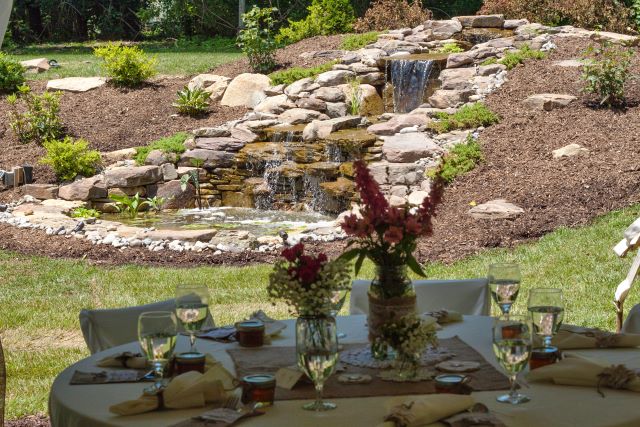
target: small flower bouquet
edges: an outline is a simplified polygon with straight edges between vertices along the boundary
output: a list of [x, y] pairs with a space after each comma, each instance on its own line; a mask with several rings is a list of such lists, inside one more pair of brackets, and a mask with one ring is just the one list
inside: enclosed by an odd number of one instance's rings
[[329, 261], [323, 252], [316, 257], [304, 254], [304, 245], [300, 243], [281, 252], [284, 259], [276, 262], [274, 269], [270, 276], [267, 291], [271, 300], [284, 300], [290, 307], [292, 314], [300, 316], [316, 316], [328, 314], [331, 308], [331, 300], [335, 297], [335, 293], [349, 288], [350, 283], [349, 264], [343, 260]]

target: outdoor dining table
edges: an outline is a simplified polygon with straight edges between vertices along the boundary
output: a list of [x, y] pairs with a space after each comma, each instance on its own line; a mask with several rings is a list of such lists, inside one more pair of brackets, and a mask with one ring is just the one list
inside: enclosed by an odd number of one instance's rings
[[[606, 389], [604, 398], [594, 388], [532, 383], [522, 391], [531, 397], [531, 402], [519, 405], [509, 405], [496, 402], [497, 391], [473, 392], [476, 402], [482, 402], [508, 426], [519, 427], [563, 426], [640, 426], [640, 393]], [[113, 426], [152, 427], [170, 426], [202, 413], [209, 408], [199, 408], [184, 410], [165, 410], [130, 416], [118, 416], [109, 412], [110, 405], [139, 397], [148, 383], [132, 383], [89, 385], [69, 385], [74, 370], [97, 371], [96, 361], [106, 356], [125, 351], [140, 351], [139, 343], [135, 342], [97, 353], [65, 369], [55, 380], [50, 395], [50, 414], [53, 427], [94, 427]], [[301, 409], [302, 400], [276, 401], [272, 407], [266, 409], [265, 415], [239, 421], [240, 426], [280, 427], [285, 426], [299, 427], [316, 426], [339, 427], [374, 427], [381, 423], [386, 412], [386, 404], [390, 397], [326, 399], [337, 403], [338, 408], [332, 411], [316, 413]], [[484, 316], [465, 316], [463, 321], [447, 325], [438, 333], [441, 338], [457, 336], [479, 352], [486, 360], [499, 368], [492, 350], [491, 334], [492, 318]], [[606, 360], [613, 364], [623, 364], [632, 369], [640, 369], [640, 348], [606, 349], [571, 350], [575, 353]], [[366, 316], [337, 317], [338, 331], [346, 333], [342, 343], [367, 343]], [[231, 372], [235, 373], [233, 362], [226, 350], [237, 347], [237, 343], [221, 343], [208, 340], [198, 340], [197, 345], [200, 351], [211, 354]], [[287, 327], [278, 337], [272, 340], [271, 346], [291, 347], [295, 352], [295, 320], [285, 320]], [[187, 351], [188, 339], [182, 335], [178, 340], [176, 351]]]

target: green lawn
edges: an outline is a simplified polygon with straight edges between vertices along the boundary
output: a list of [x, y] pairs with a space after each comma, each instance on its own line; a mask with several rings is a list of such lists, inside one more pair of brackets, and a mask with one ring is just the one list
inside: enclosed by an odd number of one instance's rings
[[[237, 49], [232, 39], [213, 39], [202, 43], [179, 41], [175, 43], [147, 43], [141, 44], [141, 48], [150, 55], [157, 55], [158, 60], [157, 67], [158, 73], [162, 75], [183, 75], [188, 76], [205, 72], [219, 65], [242, 57], [242, 53]], [[100, 64], [101, 60], [93, 55], [93, 44], [82, 44], [48, 45], [37, 45], [21, 48], [9, 53], [11, 57], [21, 61], [35, 58], [44, 57], [57, 60], [61, 67], [53, 68], [46, 72], [38, 74], [29, 74], [28, 79], [45, 80], [75, 76], [101, 76]]]
[[[218, 324], [230, 323], [259, 308], [279, 317], [287, 317], [286, 306], [270, 306], [266, 298], [265, 288], [271, 265], [259, 265], [240, 268], [212, 267], [177, 269], [128, 266], [109, 268], [91, 266], [83, 261], [65, 261], [0, 252], [0, 275], [3, 279], [0, 296], [2, 336], [8, 362], [8, 419], [28, 414], [46, 412], [48, 389], [55, 376], [65, 367], [88, 354], [80, 336], [77, 315], [82, 308], [116, 307], [140, 304], [172, 297], [174, 288], [179, 282], [208, 283], [213, 301], [211, 309]], [[640, 213], [639, 205], [598, 218], [592, 225], [579, 229], [561, 229], [534, 243], [523, 245], [513, 250], [490, 250], [450, 265], [432, 265], [428, 267], [429, 277], [448, 278], [476, 277], [485, 275], [487, 265], [492, 262], [509, 260], [521, 263], [524, 271], [523, 289], [515, 310], [523, 311], [529, 288], [547, 286], [564, 288], [567, 299], [567, 322], [613, 329], [615, 322], [612, 301], [614, 289], [627, 273], [631, 259], [619, 260], [611, 249], [621, 236], [622, 232]], [[635, 291], [627, 303], [628, 308], [640, 301], [640, 291]], [[367, 263], [361, 277], [371, 277], [373, 267]]]

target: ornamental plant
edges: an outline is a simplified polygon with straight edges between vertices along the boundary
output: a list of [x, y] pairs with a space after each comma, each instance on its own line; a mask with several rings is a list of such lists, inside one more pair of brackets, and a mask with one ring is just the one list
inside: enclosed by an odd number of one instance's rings
[[400, 357], [409, 357], [407, 358], [419, 357], [426, 349], [428, 345], [436, 347], [438, 343], [436, 331], [436, 322], [434, 318], [424, 319], [418, 316], [414, 312], [397, 320], [396, 322], [384, 324], [381, 329], [381, 334], [377, 339], [383, 343], [393, 348]]
[[45, 92], [40, 95], [33, 93], [28, 85], [18, 87], [18, 92], [10, 95], [6, 98], [10, 108], [9, 115], [9, 125], [16, 135], [21, 143], [35, 142], [40, 144], [48, 140], [58, 139], [64, 135], [64, 127], [60, 115], [59, 117], [61, 92]]
[[621, 49], [608, 42], [605, 42], [597, 47], [591, 46], [585, 51], [584, 56], [585, 62], [583, 68], [582, 78], [585, 83], [584, 91], [590, 93], [596, 94], [599, 98], [599, 104], [611, 107], [623, 105], [625, 97], [624, 91], [626, 82], [630, 75], [631, 60], [633, 56], [633, 51], [629, 49]]
[[282, 251], [283, 259], [276, 262], [274, 269], [270, 275], [267, 290], [269, 297], [273, 300], [284, 300], [289, 306], [292, 314], [300, 316], [309, 316], [326, 315], [330, 310], [330, 302], [337, 292], [348, 289], [350, 281], [349, 267], [347, 262], [341, 259], [330, 261], [324, 253], [315, 256], [304, 254], [304, 244], [300, 243]]
[[81, 139], [74, 140], [70, 137], [66, 137], [62, 140], [52, 140], [46, 141], [43, 145], [46, 151], [46, 155], [39, 162], [51, 166], [60, 181], [71, 181], [78, 176], [83, 176], [87, 177], [95, 174], [101, 161], [101, 157], [99, 152], [88, 148], [88, 141]]
[[[359, 215], [351, 214], [344, 218], [342, 228], [347, 235], [354, 238], [347, 246], [357, 245], [341, 255], [344, 260], [356, 259], [355, 266], [357, 275], [365, 258], [369, 258], [379, 267], [407, 266], [419, 276], [425, 276], [422, 268], [413, 255], [416, 248], [416, 241], [419, 237], [432, 235], [433, 230], [432, 221], [436, 208], [441, 200], [444, 186], [442, 180], [437, 177], [432, 183], [430, 194], [417, 209], [413, 209], [408, 205], [392, 208], [382, 193], [378, 184], [373, 178], [364, 161], [360, 160], [354, 163], [356, 187], [360, 193], [361, 205]], [[403, 283], [391, 282], [380, 290], [384, 299], [403, 295], [406, 290]]]
[[8, 56], [1, 52], [0, 53], [0, 92], [11, 93], [17, 91], [20, 86], [24, 84], [25, 80], [24, 74], [26, 70], [18, 61], [10, 59]]
[[250, 65], [255, 72], [266, 74], [273, 70], [276, 66], [275, 52], [278, 46], [275, 39], [275, 21], [273, 14], [277, 12], [277, 8], [262, 8], [255, 6], [249, 11], [241, 16], [245, 27], [240, 32], [237, 38], [237, 44], [247, 56]]
[[110, 43], [106, 46], [94, 49], [94, 55], [104, 60], [102, 67], [106, 73], [116, 85], [131, 87], [139, 86], [145, 81], [156, 74], [155, 66], [157, 62], [157, 57], [148, 57], [141, 49], [136, 46], [124, 46], [120, 43]]
[[209, 101], [210, 94], [201, 88], [197, 88], [191, 89], [185, 86], [183, 89], [177, 92], [177, 98], [173, 105], [180, 114], [188, 115], [193, 117], [205, 114], [209, 107]]
[[352, 6], [350, 0], [313, 0], [311, 4], [307, 9], [309, 12], [305, 19], [298, 21], [289, 21], [289, 26], [281, 29], [277, 37], [277, 40], [288, 44], [297, 42], [303, 39], [315, 36], [348, 33], [352, 31], [355, 19], [355, 14]]

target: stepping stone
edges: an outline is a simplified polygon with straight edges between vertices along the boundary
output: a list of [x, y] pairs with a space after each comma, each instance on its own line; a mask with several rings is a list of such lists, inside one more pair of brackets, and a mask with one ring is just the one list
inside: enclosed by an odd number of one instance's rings
[[553, 94], [547, 93], [545, 94], [538, 94], [532, 95], [527, 98], [523, 102], [529, 109], [534, 110], [550, 111], [557, 108], [564, 108], [576, 99], [578, 99], [575, 96], [563, 94]]
[[510, 203], [503, 199], [496, 199], [476, 206], [472, 208], [467, 212], [475, 219], [486, 219], [490, 220], [501, 219], [512, 219], [524, 213], [523, 209], [514, 204]]
[[584, 64], [582, 61], [574, 59], [568, 59], [570, 60], [565, 60], [557, 61], [552, 64], [555, 66], [569, 68], [578, 68], [584, 66]]
[[61, 79], [51, 80], [47, 83], [47, 90], [59, 90], [73, 92], [85, 92], [102, 86], [106, 83], [106, 79], [101, 77], [70, 77]]
[[46, 58], [37, 58], [31, 60], [21, 61], [20, 63], [25, 69], [26, 67], [27, 72], [36, 73], [40, 73], [49, 70], [50, 66]]
[[640, 42], [640, 38], [634, 36], [623, 34], [608, 32], [600, 31], [602, 32], [595, 32], [591, 35], [591, 39], [598, 41], [607, 41], [616, 44], [624, 45], [629, 46], [637, 46]]
[[579, 155], [585, 155], [589, 153], [589, 150], [585, 148], [578, 144], [573, 143], [558, 149], [553, 150], [552, 154], [554, 159], [560, 159], [566, 157], [571, 157]]

